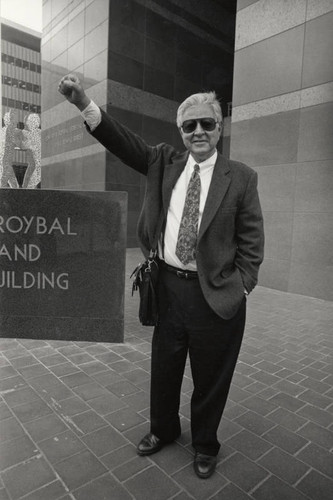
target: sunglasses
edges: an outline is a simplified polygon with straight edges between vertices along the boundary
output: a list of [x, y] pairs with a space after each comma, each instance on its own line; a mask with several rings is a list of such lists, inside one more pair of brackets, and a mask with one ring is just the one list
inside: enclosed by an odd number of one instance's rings
[[197, 123], [199, 122], [202, 129], [206, 131], [213, 131], [216, 127], [217, 121], [212, 118], [206, 117], [208, 118], [192, 119], [186, 120], [182, 123], [181, 127], [184, 133], [190, 133], [194, 132], [197, 127]]

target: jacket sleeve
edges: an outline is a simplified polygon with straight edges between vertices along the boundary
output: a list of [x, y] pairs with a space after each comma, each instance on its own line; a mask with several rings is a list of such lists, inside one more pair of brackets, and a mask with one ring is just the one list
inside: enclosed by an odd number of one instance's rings
[[139, 136], [101, 110], [101, 122], [92, 133], [87, 124], [87, 129], [105, 148], [116, 156], [128, 166], [147, 176], [148, 167], [154, 160], [157, 153], [157, 147], [150, 146]]
[[250, 293], [257, 283], [259, 267], [263, 260], [264, 250], [264, 239], [263, 218], [257, 188], [257, 173], [252, 171], [248, 181], [246, 189], [238, 212], [236, 224], [237, 252], [236, 253], [235, 264], [241, 274], [244, 286], [247, 292]]

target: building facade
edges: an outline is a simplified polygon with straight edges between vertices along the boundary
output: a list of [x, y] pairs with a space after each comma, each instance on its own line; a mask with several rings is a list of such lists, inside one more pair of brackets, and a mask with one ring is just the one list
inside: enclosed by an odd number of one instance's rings
[[43, 125], [42, 154], [42, 186], [70, 189], [127, 191], [129, 195], [128, 214], [128, 246], [137, 246], [136, 224], [144, 194], [144, 177], [124, 166], [85, 132], [82, 119], [74, 107], [68, 105], [57, 91], [58, 82], [62, 76], [69, 72], [75, 72], [83, 81], [88, 94], [95, 102], [142, 136], [149, 143], [169, 142], [184, 150], [175, 122], [177, 108], [180, 102], [191, 93], [215, 89], [221, 99], [225, 115], [232, 95], [232, 82], [236, 2], [211, 0], [204, 2], [197, 0], [146, 1], [142, 0], [98, 0], [88, 1], [46, 0], [43, 4], [43, 37], [42, 48], [43, 74], [42, 121]]
[[237, 12], [232, 121], [231, 128], [231, 158], [246, 162], [258, 172], [260, 197], [264, 213], [266, 240], [265, 257], [260, 274], [260, 285], [333, 301], [333, 260], [332, 256], [333, 240], [333, 71], [332, 51], [333, 43], [333, 4], [331, 0], [255, 0], [239, 0]]
[[42, 186], [46, 188], [97, 190], [123, 190], [129, 193], [128, 220], [128, 246], [137, 246], [135, 227], [144, 194], [144, 178], [123, 165], [87, 134], [76, 108], [67, 104], [57, 92], [58, 81], [65, 73], [74, 72], [83, 80], [88, 96], [152, 144], [164, 141], [183, 149], [175, 123], [176, 110], [180, 102], [191, 93], [215, 89], [222, 103], [224, 115], [228, 116], [232, 100], [232, 118], [226, 119], [223, 140], [219, 147], [225, 155], [250, 165], [258, 172], [260, 194], [264, 215], [266, 238], [266, 252], [258, 283], [272, 288], [333, 300], [333, 276], [332, 249], [333, 245], [332, 104], [332, 36], [333, 8], [331, 0], [206, 0], [125, 0], [45, 0], [43, 4], [44, 24], [42, 48], [43, 85], [43, 157]]
[[[35, 31], [17, 24], [9, 20], [1, 18], [1, 108], [2, 126], [4, 126], [4, 117], [6, 113], [10, 111], [15, 113], [15, 119], [17, 124], [17, 128], [24, 129], [25, 122], [29, 114], [34, 113], [41, 115], [41, 55], [40, 51], [41, 41], [41, 33]], [[17, 147], [14, 153], [14, 168], [20, 184], [23, 179], [25, 170], [28, 164], [27, 154], [26, 151]]]

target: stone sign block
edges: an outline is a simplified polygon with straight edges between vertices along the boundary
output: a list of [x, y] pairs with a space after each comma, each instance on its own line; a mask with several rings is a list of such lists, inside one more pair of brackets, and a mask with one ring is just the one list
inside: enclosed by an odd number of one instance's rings
[[126, 192], [102, 192], [6, 189], [0, 189], [0, 337], [7, 337], [86, 341], [122, 342], [124, 325], [124, 296], [127, 196]]

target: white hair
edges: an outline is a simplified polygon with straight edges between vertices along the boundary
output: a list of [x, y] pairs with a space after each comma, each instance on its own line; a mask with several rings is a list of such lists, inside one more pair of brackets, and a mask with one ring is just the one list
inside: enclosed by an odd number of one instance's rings
[[190, 107], [195, 105], [206, 104], [210, 105], [214, 112], [217, 122], [221, 124], [223, 120], [221, 107], [216, 95], [214, 91], [202, 93], [197, 93], [190, 96], [183, 101], [180, 105], [177, 111], [177, 126], [180, 128], [183, 122], [183, 116], [185, 111]]

